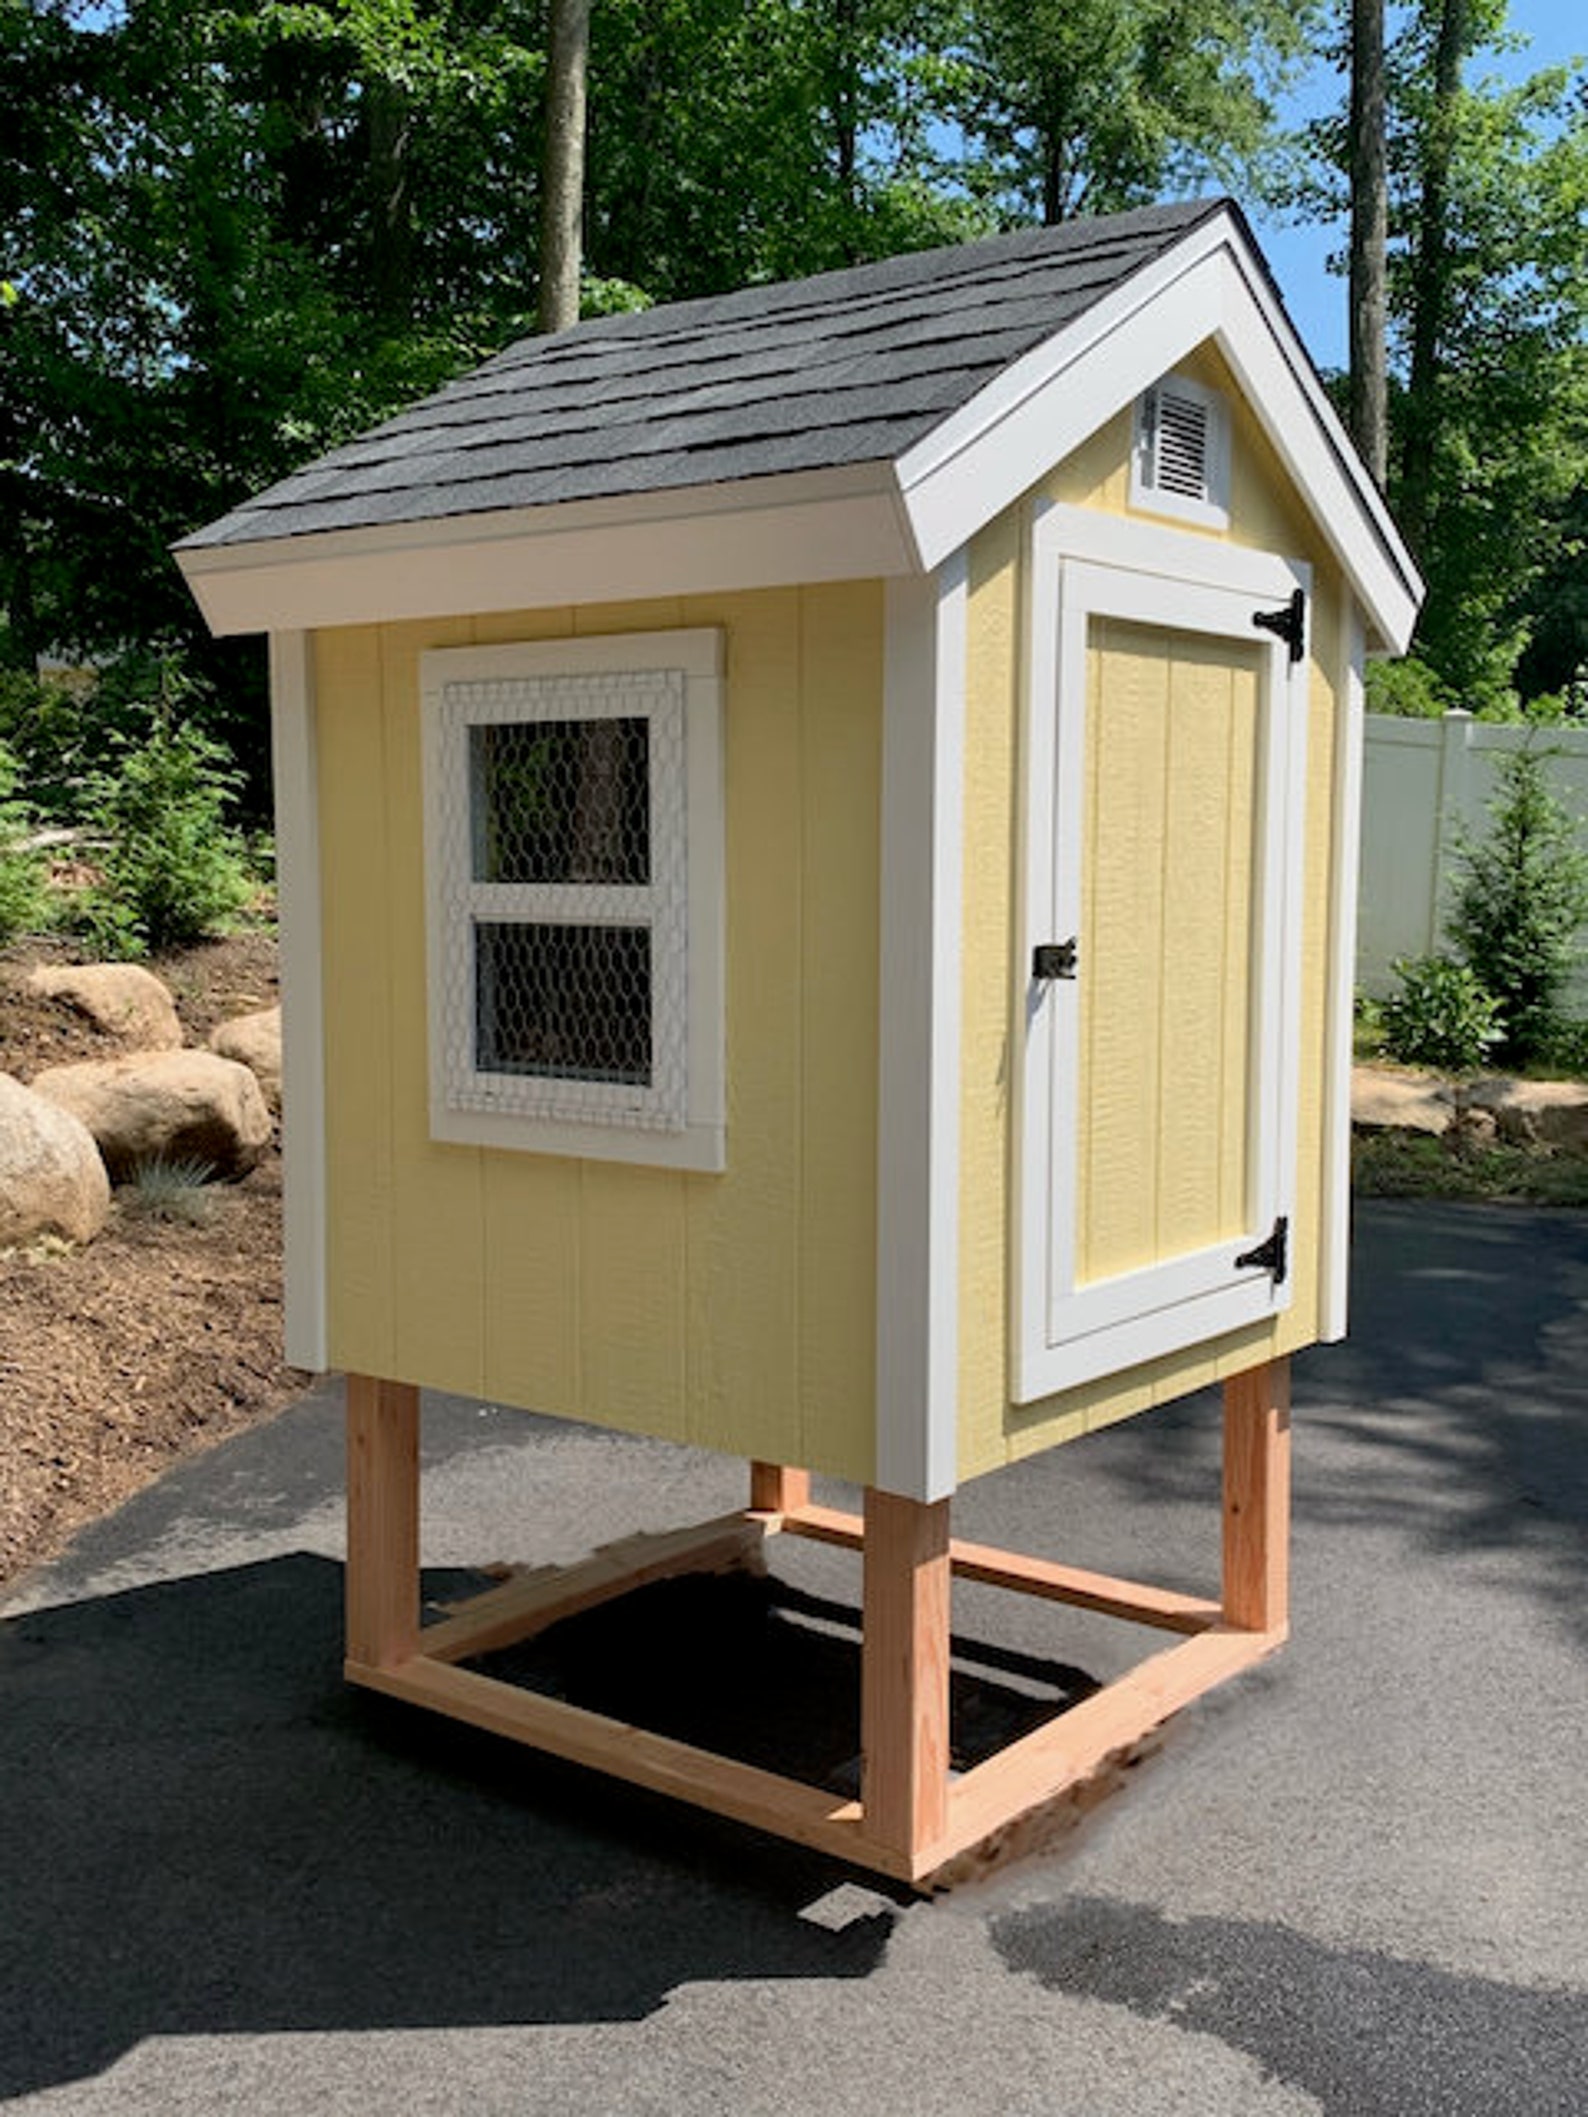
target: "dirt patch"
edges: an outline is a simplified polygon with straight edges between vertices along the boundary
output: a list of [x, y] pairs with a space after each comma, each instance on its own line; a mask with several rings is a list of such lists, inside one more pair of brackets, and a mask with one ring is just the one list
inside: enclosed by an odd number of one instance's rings
[[[198, 1225], [148, 1218], [131, 1190], [118, 1191], [110, 1222], [95, 1242], [77, 1251], [50, 1242], [0, 1256], [0, 1583], [59, 1550], [77, 1527], [118, 1505], [175, 1460], [273, 1414], [304, 1387], [305, 1377], [281, 1361], [281, 1165], [274, 1145], [244, 1182], [205, 1190]], [[267, 933], [247, 933], [172, 955], [150, 965], [172, 990], [189, 1044], [202, 1044], [218, 1021], [273, 1004], [277, 996], [275, 943]], [[31, 998], [18, 988], [35, 961], [62, 959], [55, 951], [37, 948], [0, 955], [0, 1069], [26, 1081], [48, 1065], [113, 1055], [124, 1046], [59, 1004]]]

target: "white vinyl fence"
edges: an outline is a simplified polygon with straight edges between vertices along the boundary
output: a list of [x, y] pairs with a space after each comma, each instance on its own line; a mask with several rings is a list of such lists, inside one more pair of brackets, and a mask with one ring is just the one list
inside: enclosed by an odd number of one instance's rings
[[[1436, 721], [1367, 715], [1363, 789], [1363, 826], [1357, 957], [1358, 985], [1379, 997], [1395, 988], [1390, 966], [1396, 956], [1430, 954], [1447, 946], [1443, 930], [1456, 848], [1463, 834], [1481, 840], [1490, 826], [1486, 807], [1495, 794], [1498, 763], [1505, 755], [1528, 746], [1547, 755], [1549, 779], [1568, 813], [1579, 819], [1580, 842], [1588, 845], [1588, 730], [1481, 723], [1460, 712]], [[1588, 971], [1579, 971], [1573, 990], [1574, 1005], [1588, 1005]]]

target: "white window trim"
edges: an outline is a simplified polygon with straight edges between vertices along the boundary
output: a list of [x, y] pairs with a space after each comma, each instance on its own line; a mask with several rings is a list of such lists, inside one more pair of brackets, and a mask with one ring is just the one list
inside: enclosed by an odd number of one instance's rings
[[[715, 628], [437, 650], [421, 656], [424, 767], [431, 1135], [445, 1142], [716, 1172], [725, 1165], [723, 772], [722, 768], [722, 636]], [[652, 829], [660, 829], [659, 794], [677, 806], [686, 864], [682, 908], [659, 905], [651, 889], [589, 891], [578, 885], [477, 885], [458, 869], [454, 840], [444, 827], [445, 805], [466, 791], [468, 726], [538, 716], [513, 702], [510, 686], [603, 677], [640, 679], [634, 696], [648, 716], [676, 709], [682, 717], [682, 783], [669, 791], [658, 786], [655, 743], [652, 747]], [[653, 929], [653, 1011], [666, 978], [684, 981], [680, 1037], [684, 1084], [680, 1108], [663, 1108], [649, 1091], [581, 1084], [579, 1099], [594, 1114], [555, 1115], [556, 1086], [517, 1089], [503, 1100], [535, 1107], [490, 1107], [489, 1079], [458, 1058], [473, 1029], [446, 1001], [440, 968], [459, 947], [472, 949], [471, 925], [494, 911], [575, 920], [596, 915], [598, 895], [610, 911], [619, 897]], [[619, 691], [601, 699], [570, 698], [559, 715], [593, 718], [633, 711]]]
[[[1176, 371], [1162, 376], [1137, 398], [1134, 405], [1129, 504], [1135, 510], [1213, 529], [1229, 528], [1231, 443], [1229, 407], [1223, 395]], [[1200, 404], [1207, 417], [1206, 438], [1207, 498], [1199, 498], [1160, 487], [1153, 481], [1152, 432], [1147, 409], [1154, 392], [1165, 389]]]
[[[1082, 877], [1079, 832], [1055, 833], [1058, 805], [1083, 784], [1086, 620], [1099, 610], [1174, 626], [1230, 633], [1215, 601], [1233, 593], [1278, 605], [1297, 584], [1310, 589], [1310, 569], [1278, 557], [1058, 505], [1039, 510], [1032, 538], [1032, 596], [1025, 709], [1027, 790], [1014, 1049], [1023, 1056], [1016, 1066], [1012, 1396], [1021, 1405], [1278, 1314], [1290, 1305], [1298, 1258], [1282, 1288], [1256, 1272], [1231, 1282], [1231, 1260], [1243, 1243], [1227, 1243], [1077, 1293], [1073, 1285], [1074, 1136], [1054, 1108], [1055, 1046], [1070, 1051], [1063, 1077], [1077, 1077], [1078, 988], [1029, 981], [1032, 949], [1076, 929]], [[1303, 818], [1307, 751], [1307, 659], [1291, 668], [1283, 645], [1254, 629], [1252, 639], [1267, 650], [1266, 743], [1272, 745], [1272, 799], [1263, 818], [1278, 900], [1259, 904], [1264, 1066], [1253, 1108], [1254, 1163], [1251, 1239], [1265, 1237], [1278, 1213], [1294, 1218], [1301, 981], [1302, 830], [1282, 836], [1286, 814]]]

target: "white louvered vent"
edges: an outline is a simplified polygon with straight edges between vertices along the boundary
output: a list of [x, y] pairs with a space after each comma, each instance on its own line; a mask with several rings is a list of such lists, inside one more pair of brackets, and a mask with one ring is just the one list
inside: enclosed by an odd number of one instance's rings
[[1145, 510], [1221, 527], [1227, 522], [1228, 426], [1224, 402], [1213, 392], [1184, 377], [1168, 375], [1139, 399], [1131, 503]]
[[1153, 483], [1158, 489], [1201, 500], [1209, 499], [1208, 470], [1209, 414], [1205, 405], [1178, 392], [1169, 386], [1152, 391], [1154, 438]]

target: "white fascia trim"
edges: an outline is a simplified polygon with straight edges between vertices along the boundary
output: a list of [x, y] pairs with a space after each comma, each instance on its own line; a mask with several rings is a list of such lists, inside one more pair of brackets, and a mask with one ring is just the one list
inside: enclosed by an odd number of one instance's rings
[[961, 979], [968, 564], [962, 549], [932, 579], [893, 581], [887, 587], [883, 749], [877, 1281], [877, 1407], [875, 1483], [883, 1490], [928, 1503], [950, 1496], [957, 1483]]
[[282, 1105], [285, 1261], [284, 1306], [285, 1356], [292, 1365], [318, 1373], [327, 1366], [324, 1016], [321, 947], [321, 893], [312, 643], [302, 631], [274, 632], [269, 643], [283, 1059]]
[[827, 580], [887, 577], [919, 570], [919, 560], [890, 464], [870, 465], [575, 503], [176, 551], [176, 558], [213, 634], [224, 635], [739, 590]]
[[1214, 338], [1366, 610], [1381, 641], [1398, 654], [1408, 642], [1422, 595], [1417, 571], [1372, 481], [1358, 460], [1292, 329], [1232, 217], [1220, 213], [1063, 330], [1011, 365], [898, 461], [899, 484], [925, 566], [935, 566], [973, 530], [1015, 502], [1042, 476], [1208, 338]]
[[1348, 1333], [1351, 1145], [1351, 1089], [1365, 717], [1364, 695], [1365, 637], [1360, 613], [1352, 606], [1345, 615], [1337, 676], [1334, 775], [1335, 795], [1330, 910], [1332, 945], [1326, 1002], [1319, 1332], [1320, 1342], [1336, 1342]]

